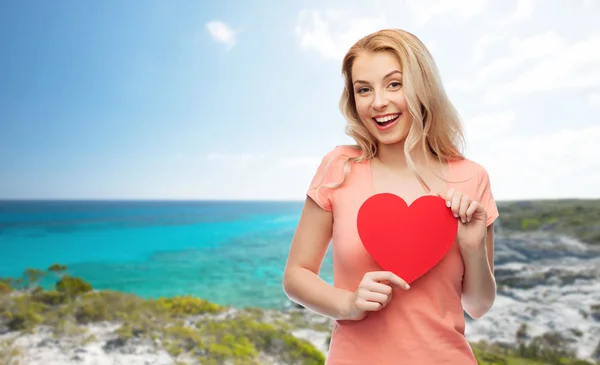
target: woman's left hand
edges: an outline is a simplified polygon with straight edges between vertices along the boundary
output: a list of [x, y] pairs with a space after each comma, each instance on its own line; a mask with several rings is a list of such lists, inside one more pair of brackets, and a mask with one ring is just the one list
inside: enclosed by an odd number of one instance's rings
[[485, 240], [487, 232], [487, 228], [486, 224], [487, 218], [487, 213], [482, 205], [468, 196], [458, 191], [454, 188], [450, 188], [445, 194], [441, 193], [437, 195], [446, 200], [447, 205], [454, 215], [459, 220], [457, 236], [460, 249], [463, 254], [470, 254], [479, 252], [485, 249]]

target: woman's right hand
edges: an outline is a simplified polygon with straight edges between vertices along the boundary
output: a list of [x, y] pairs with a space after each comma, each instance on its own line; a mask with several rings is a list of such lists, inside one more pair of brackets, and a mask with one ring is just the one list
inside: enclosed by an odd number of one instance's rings
[[405, 281], [393, 273], [388, 271], [375, 271], [373, 272], [367, 272], [364, 276], [355, 292], [350, 296], [349, 311], [349, 320], [361, 320], [371, 311], [378, 311], [384, 308], [392, 300], [393, 286], [407, 290], [411, 287]]

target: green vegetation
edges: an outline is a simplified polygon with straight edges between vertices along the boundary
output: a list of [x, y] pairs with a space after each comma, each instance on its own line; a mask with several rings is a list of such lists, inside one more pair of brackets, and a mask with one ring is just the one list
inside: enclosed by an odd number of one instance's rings
[[[516, 348], [483, 341], [475, 343], [471, 343], [475, 356], [479, 365], [597, 365], [581, 359], [576, 359], [574, 354], [567, 347], [565, 342], [561, 340], [556, 341], [556, 335], [545, 335], [536, 337], [526, 346], [523, 342]], [[524, 324], [517, 334], [524, 331], [525, 326]]]
[[503, 229], [515, 231], [546, 231], [563, 234], [575, 237], [585, 242], [593, 244], [600, 244], [600, 200], [589, 200], [565, 199], [563, 200], [542, 200], [520, 201], [501, 201], [497, 202], [500, 215], [500, 221]]
[[516, 349], [496, 344], [489, 344], [485, 342], [481, 342], [472, 344], [473, 349], [479, 365], [594, 365], [596, 364], [583, 360], [576, 359], [571, 355], [565, 354], [560, 345], [558, 349], [553, 349], [547, 339], [542, 336], [533, 340], [529, 346], [521, 345], [519, 349]]
[[[2, 279], [0, 289], [5, 294], [0, 295], [0, 326], [5, 326], [12, 331], [32, 332], [38, 325], [49, 325], [56, 337], [71, 336], [89, 341], [89, 337], [82, 336], [87, 324], [102, 322], [117, 323], [121, 325], [114, 331], [115, 338], [110, 344], [119, 347], [126, 346], [129, 341], [152, 341], [159, 339], [162, 345], [176, 360], [206, 364], [222, 364], [226, 359], [236, 365], [264, 364], [263, 358], [275, 359], [277, 363], [315, 365], [324, 364], [324, 355], [310, 343], [292, 336], [289, 331], [290, 327], [256, 320], [256, 316], [265, 317], [264, 313], [258, 309], [240, 310], [219, 306], [204, 300], [188, 296], [153, 299], [143, 299], [131, 294], [109, 291], [93, 291], [90, 284], [79, 278], [68, 276], [64, 267], [54, 288], [45, 290], [32, 284], [48, 273], [34, 270], [25, 271], [25, 280]], [[5, 343], [6, 351], [0, 350], [3, 354], [11, 352], [17, 360], [19, 352]], [[27, 280], [34, 272], [36, 281]]]
[[[0, 327], [4, 326], [12, 331], [33, 332], [40, 325], [47, 325], [55, 338], [68, 337], [80, 345], [96, 340], [95, 336], [86, 333], [87, 325], [103, 322], [116, 324], [112, 337], [104, 347], [116, 349], [143, 343], [157, 343], [173, 357], [176, 364], [220, 364], [249, 365], [275, 363], [281, 364], [322, 365], [325, 361], [324, 355], [309, 342], [295, 337], [290, 332], [295, 329], [306, 328], [326, 333], [331, 329], [328, 320], [320, 321], [301, 309], [283, 313], [254, 308], [238, 309], [221, 306], [192, 296], [182, 296], [170, 298], [144, 299], [131, 294], [109, 291], [94, 291], [91, 285], [82, 279], [68, 275], [66, 266], [57, 271], [53, 265], [47, 272], [28, 269], [20, 279], [0, 279]], [[528, 340], [527, 328], [525, 323], [516, 334], [517, 346], [510, 347], [482, 342], [472, 344], [479, 365], [595, 365], [589, 362], [576, 359], [567, 341], [559, 334], [547, 334]], [[22, 352], [9, 341], [0, 342], [0, 363], [17, 364]], [[53, 288], [46, 290], [36, 285], [39, 279], [53, 273], [57, 275], [57, 280]], [[600, 307], [593, 306], [592, 313]]]
[[[527, 341], [529, 337], [527, 324], [523, 323], [515, 334], [516, 346], [502, 346], [498, 344], [490, 344], [483, 342], [472, 344], [473, 349], [480, 365], [488, 364], [519, 365], [594, 365], [594, 363], [579, 359], [577, 359], [574, 351], [571, 347], [569, 341], [559, 332], [546, 333], [540, 336], [536, 336]], [[600, 341], [598, 345], [600, 347]]]

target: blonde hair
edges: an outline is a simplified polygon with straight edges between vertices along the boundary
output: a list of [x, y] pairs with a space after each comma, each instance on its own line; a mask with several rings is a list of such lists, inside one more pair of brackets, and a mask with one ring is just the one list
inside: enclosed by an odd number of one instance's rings
[[[360, 156], [347, 158], [344, 167], [344, 180], [349, 172], [349, 163], [375, 158], [377, 151], [377, 141], [363, 124], [357, 113], [352, 83], [352, 68], [355, 60], [362, 52], [386, 52], [395, 57], [400, 64], [403, 75], [403, 88], [409, 111], [413, 119], [411, 127], [404, 144], [404, 153], [409, 167], [416, 175], [420, 183], [430, 192], [429, 187], [418, 173], [410, 153], [421, 143], [424, 153], [432, 153], [441, 161], [460, 160], [466, 158], [460, 151], [464, 144], [464, 137], [458, 113], [448, 98], [442, 84], [436, 64], [426, 46], [414, 35], [403, 30], [393, 29], [384, 29], [366, 36], [358, 41], [349, 50], [342, 61], [342, 72], [345, 82], [339, 104], [340, 109], [347, 121], [345, 132], [356, 141], [357, 145], [353, 146], [362, 152]], [[344, 182], [328, 185], [333, 188], [341, 186]]]

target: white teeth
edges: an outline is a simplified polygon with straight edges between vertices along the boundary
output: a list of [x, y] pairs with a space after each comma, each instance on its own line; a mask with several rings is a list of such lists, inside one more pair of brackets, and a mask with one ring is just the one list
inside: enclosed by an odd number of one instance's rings
[[387, 122], [396, 118], [401, 114], [394, 114], [396, 115], [392, 115], [381, 118], [375, 118], [375, 119], [378, 123], [382, 123]]

